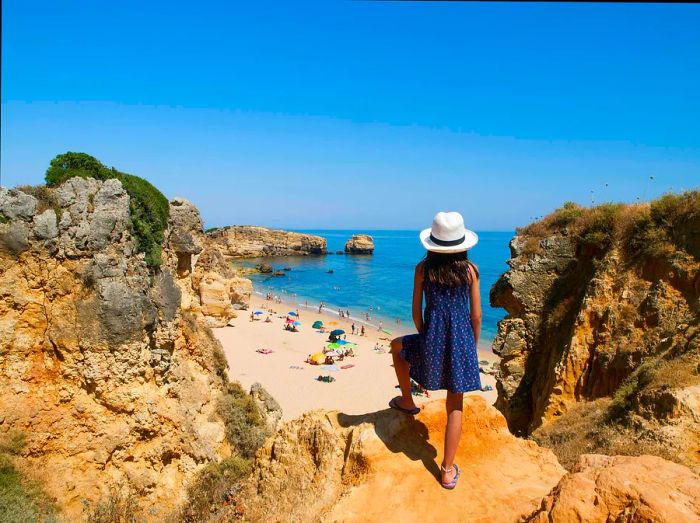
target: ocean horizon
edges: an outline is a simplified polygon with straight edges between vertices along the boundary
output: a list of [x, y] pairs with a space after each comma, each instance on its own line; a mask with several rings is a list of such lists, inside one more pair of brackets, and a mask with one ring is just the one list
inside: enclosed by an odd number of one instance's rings
[[[412, 286], [415, 266], [426, 254], [418, 238], [418, 230], [289, 229], [326, 238], [328, 251], [333, 254], [321, 255], [248, 258], [235, 261], [235, 266], [252, 267], [261, 262], [269, 263], [277, 271], [289, 266], [290, 271], [284, 271], [284, 276], [274, 276], [270, 274], [250, 274], [256, 295], [261, 296], [271, 292], [293, 307], [315, 309], [323, 302], [327, 311], [349, 310], [352, 319], [376, 327], [381, 320], [384, 329], [394, 333], [404, 333], [414, 331], [411, 315]], [[477, 231], [479, 242], [469, 253], [469, 258], [478, 266], [480, 274], [480, 292], [482, 304], [482, 344], [490, 344], [497, 331], [497, 322], [507, 314], [503, 309], [490, 307], [489, 291], [500, 275], [508, 269], [507, 261], [510, 255], [508, 244], [515, 231]], [[375, 250], [373, 255], [338, 255], [333, 253], [343, 250], [345, 243], [352, 235], [359, 233], [369, 234], [374, 238]]]

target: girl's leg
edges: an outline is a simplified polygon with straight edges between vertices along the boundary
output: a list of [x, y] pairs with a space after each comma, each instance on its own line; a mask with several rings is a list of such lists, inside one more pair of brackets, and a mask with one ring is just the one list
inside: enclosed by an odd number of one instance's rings
[[401, 407], [411, 409], [416, 408], [411, 392], [409, 369], [408, 363], [399, 354], [402, 348], [402, 337], [399, 337], [392, 340], [391, 345], [391, 352], [395, 371], [402, 394], [402, 396], [398, 403]]
[[[462, 421], [463, 393], [455, 393], [447, 391], [446, 403], [447, 421], [445, 433], [443, 466], [442, 477], [443, 482], [449, 482], [454, 478], [455, 472], [453, 468], [454, 460], [461, 435]], [[450, 472], [443, 471], [447, 470]]]

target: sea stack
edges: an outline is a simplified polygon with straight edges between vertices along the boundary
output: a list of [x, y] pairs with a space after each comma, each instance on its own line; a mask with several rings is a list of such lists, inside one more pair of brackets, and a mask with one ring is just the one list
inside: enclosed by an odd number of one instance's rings
[[374, 248], [373, 238], [369, 235], [363, 234], [355, 234], [345, 243], [345, 254], [373, 254]]

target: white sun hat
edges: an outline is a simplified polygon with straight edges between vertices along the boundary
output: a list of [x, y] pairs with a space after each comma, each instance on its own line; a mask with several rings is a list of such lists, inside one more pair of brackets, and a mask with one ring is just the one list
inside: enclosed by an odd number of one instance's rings
[[464, 221], [462, 215], [457, 212], [438, 212], [435, 216], [432, 223], [432, 227], [421, 231], [419, 237], [424, 247], [429, 251], [447, 253], [452, 253], [466, 251], [478, 243], [478, 237], [476, 233], [464, 227]]

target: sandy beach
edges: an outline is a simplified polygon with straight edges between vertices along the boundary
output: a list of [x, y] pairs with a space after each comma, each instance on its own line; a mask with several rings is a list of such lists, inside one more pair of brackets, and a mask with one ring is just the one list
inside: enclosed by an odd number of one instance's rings
[[[249, 311], [241, 311], [228, 327], [213, 330], [222, 344], [230, 367], [229, 376], [247, 389], [255, 382], [260, 382], [282, 406], [284, 420], [296, 418], [304, 412], [319, 408], [337, 410], [349, 414], [361, 414], [386, 408], [392, 397], [400, 395], [389, 349], [390, 339], [402, 333], [393, 325], [384, 327], [392, 332], [392, 336], [374, 327], [366, 326], [366, 336], [353, 335], [350, 330], [354, 319], [340, 318], [337, 312], [299, 309], [301, 325], [299, 332], [291, 332], [284, 329], [286, 314], [296, 308], [285, 303], [279, 305], [254, 294]], [[346, 330], [347, 341], [355, 342], [354, 355], [334, 364], [339, 369], [334, 372], [304, 362], [308, 355], [321, 351], [326, 346], [328, 336], [310, 327], [317, 320], [321, 320], [329, 328]], [[468, 393], [482, 395], [491, 404], [496, 398], [494, 377], [481, 373], [482, 386], [491, 385], [492, 391]], [[483, 344], [479, 349], [479, 359], [491, 362], [499, 359]], [[418, 405], [429, 399], [446, 397], [444, 391], [431, 391], [429, 396], [413, 396]], [[336, 380], [330, 383], [315, 380], [318, 375], [332, 375]], [[260, 310], [265, 313], [257, 316], [258, 320], [250, 321], [250, 311]], [[379, 354], [373, 350], [377, 342], [387, 352]], [[257, 353], [256, 349], [272, 349], [270, 354]], [[268, 314], [268, 309], [272, 309], [270, 324], [264, 321]], [[353, 368], [343, 369], [339, 368], [352, 363]], [[329, 325], [334, 320], [338, 325]]]

